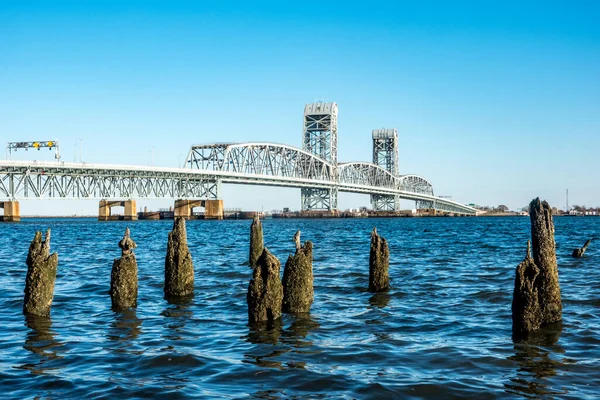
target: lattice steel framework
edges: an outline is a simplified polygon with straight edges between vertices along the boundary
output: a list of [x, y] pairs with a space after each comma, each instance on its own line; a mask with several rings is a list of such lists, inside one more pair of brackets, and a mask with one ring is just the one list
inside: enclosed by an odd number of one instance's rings
[[394, 176], [399, 176], [398, 157], [398, 138], [397, 129], [383, 129], [376, 129], [372, 131], [373, 145], [373, 164], [377, 165], [389, 172]]
[[[383, 129], [376, 129], [372, 131], [373, 147], [373, 164], [377, 165], [389, 172], [395, 177], [399, 176], [398, 159], [398, 138], [397, 129]], [[400, 208], [400, 198], [397, 196], [393, 196], [371, 195], [371, 202], [373, 210], [380, 211], [398, 211]]]
[[219, 184], [216, 176], [208, 176], [204, 174], [192, 175], [183, 171], [156, 168], [149, 172], [142, 167], [126, 166], [94, 165], [82, 163], [8, 161], [8, 166], [0, 164], [0, 196], [10, 199], [25, 198], [64, 198], [79, 199], [83, 198], [96, 199], [163, 198], [217, 199], [219, 195]]
[[340, 191], [372, 195], [395, 196], [414, 201], [421, 207], [466, 214], [475, 214], [476, 210], [453, 201], [434, 197], [432, 185], [425, 179], [415, 175], [394, 176], [379, 166], [369, 163], [347, 163], [339, 165], [338, 174], [332, 164], [313, 154], [288, 146], [269, 143], [247, 143], [243, 144], [220, 144], [193, 146], [190, 150], [187, 161], [188, 168], [171, 168], [58, 162], [0, 161], [0, 198], [12, 200], [34, 198], [88, 198], [101, 199], [162, 198], [214, 199], [219, 197], [219, 187], [221, 183], [249, 184], [292, 187], [306, 189], [311, 197], [315, 196], [314, 192], [327, 193]]
[[[333, 168], [333, 175], [337, 178], [337, 165], [338, 161], [337, 154], [338, 129], [337, 124], [338, 108], [336, 103], [321, 103], [316, 103], [306, 104], [304, 112], [302, 143], [302, 149], [321, 158], [331, 164]], [[327, 210], [329, 211], [337, 209], [338, 197], [338, 191], [336, 187], [331, 189], [301, 189], [301, 198], [302, 210], [310, 211], [317, 210]]]
[[398, 178], [398, 182], [397, 187], [399, 191], [417, 193], [429, 196], [434, 196], [434, 192], [432, 184], [426, 179], [416, 175], [403, 175]]
[[249, 175], [258, 175], [274, 177], [308, 179], [316, 182], [321, 181], [334, 182], [333, 166], [321, 158], [305, 151], [284, 145], [265, 143], [228, 144], [224, 143], [204, 145], [195, 145], [191, 147], [185, 164], [191, 168], [203, 170], [211, 170]]
[[392, 175], [391, 173], [376, 165], [364, 162], [352, 162], [348, 163], [342, 163], [338, 165], [339, 181], [342, 184], [346, 184], [386, 188], [395, 189], [397, 185], [397, 178]]

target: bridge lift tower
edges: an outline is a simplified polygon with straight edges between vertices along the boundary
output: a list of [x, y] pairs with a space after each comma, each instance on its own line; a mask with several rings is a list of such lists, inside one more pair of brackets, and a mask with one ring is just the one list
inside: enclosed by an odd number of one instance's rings
[[[376, 129], [372, 131], [373, 145], [373, 164], [377, 165], [389, 172], [395, 177], [399, 177], [398, 156], [398, 138], [397, 129], [383, 129]], [[399, 197], [391, 195], [371, 195], [372, 209], [376, 211], [398, 211], [400, 208]]]
[[[337, 180], [337, 166], [338, 162], [337, 155], [338, 127], [337, 119], [338, 115], [338, 107], [335, 102], [329, 103], [320, 102], [305, 105], [304, 115], [302, 141], [302, 149], [308, 152], [316, 155], [333, 165], [333, 177]], [[309, 211], [324, 210], [331, 211], [336, 210], [338, 206], [338, 194], [337, 189], [307, 188], [302, 188], [301, 193], [302, 211]]]

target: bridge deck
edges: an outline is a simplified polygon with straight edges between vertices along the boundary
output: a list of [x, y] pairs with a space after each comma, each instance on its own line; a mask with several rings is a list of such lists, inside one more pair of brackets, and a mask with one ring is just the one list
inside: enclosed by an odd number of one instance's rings
[[308, 176], [297, 176], [281, 174], [258, 173], [182, 168], [173, 168], [127, 165], [122, 165], [4, 160], [0, 162], [0, 197], [12, 200], [35, 198], [116, 199], [131, 198], [217, 198], [220, 183], [278, 186], [301, 188], [312, 188], [335, 189], [344, 192], [398, 196], [403, 199], [425, 202], [431, 202], [432, 208], [466, 214], [475, 214], [475, 209], [450, 200], [436, 197], [432, 195], [386, 187], [315, 178]]

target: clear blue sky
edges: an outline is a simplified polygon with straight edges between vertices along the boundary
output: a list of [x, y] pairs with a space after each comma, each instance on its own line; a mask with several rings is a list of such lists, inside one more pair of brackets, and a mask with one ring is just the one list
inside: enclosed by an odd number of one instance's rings
[[[600, 1], [394, 1], [386, 2], [312, 1], [209, 1], [0, 1], [0, 142], [57, 139], [62, 145], [63, 160], [80, 159], [76, 138], [83, 138], [83, 161], [148, 165], [153, 150], [155, 165], [176, 166], [191, 144], [224, 141], [274, 141], [300, 147], [303, 105], [317, 100], [336, 101], [339, 106], [339, 157], [340, 161], [371, 160], [371, 129], [395, 126], [400, 134], [400, 173], [417, 173], [432, 181], [437, 195], [448, 195], [465, 204], [523, 206], [537, 195], [563, 208], [568, 187], [571, 204], [600, 205]], [[230, 186], [224, 188], [225, 206], [249, 209], [300, 208], [299, 190]], [[96, 213], [96, 203], [91, 201], [58, 203], [55, 209]], [[341, 209], [369, 204], [368, 196], [340, 194]], [[17, 153], [16, 159], [51, 159], [50, 153]], [[22, 202], [23, 214], [31, 213], [48, 203]], [[138, 205], [169, 206], [169, 201], [139, 201]]]

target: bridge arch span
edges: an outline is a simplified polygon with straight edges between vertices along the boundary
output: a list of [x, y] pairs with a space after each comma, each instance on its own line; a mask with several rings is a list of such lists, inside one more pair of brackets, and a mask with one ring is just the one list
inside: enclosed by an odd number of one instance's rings
[[391, 173], [381, 167], [371, 163], [363, 162], [338, 163], [338, 174], [340, 184], [358, 185], [383, 188], [396, 189], [397, 184], [396, 179]]
[[433, 185], [426, 179], [420, 176], [416, 175], [408, 174], [410, 175], [402, 175], [398, 177], [398, 184], [397, 189], [403, 191], [410, 192], [432, 196], [434, 195]]
[[263, 142], [254, 143], [223, 143], [204, 145], [195, 145], [191, 147], [186, 163], [192, 168], [204, 170], [212, 170], [242, 174], [262, 175], [286, 178], [311, 179], [322, 181], [335, 181], [333, 165], [313, 154], [287, 145]]

